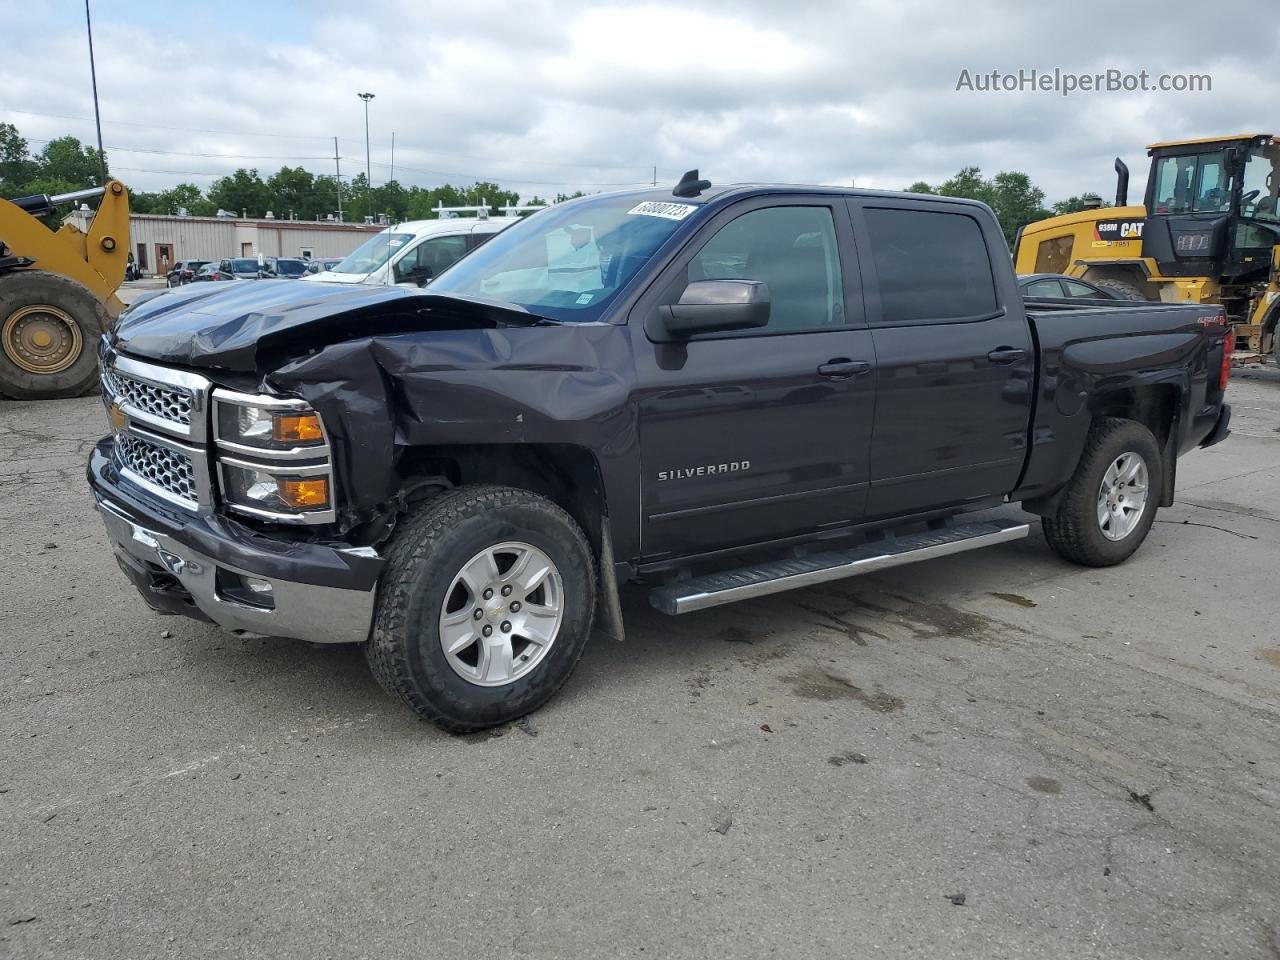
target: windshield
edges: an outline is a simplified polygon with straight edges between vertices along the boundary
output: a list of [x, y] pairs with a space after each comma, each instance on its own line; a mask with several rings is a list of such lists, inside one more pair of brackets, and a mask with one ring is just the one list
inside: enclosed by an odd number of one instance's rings
[[597, 320], [608, 304], [697, 206], [688, 203], [638, 202], [634, 195], [591, 198], [547, 209], [503, 231], [431, 283], [430, 291], [508, 302], [524, 308], [534, 314], [559, 321], [588, 322]]
[[373, 236], [342, 261], [332, 268], [336, 273], [367, 274], [381, 267], [390, 256], [402, 249], [408, 243], [414, 239], [414, 234], [384, 232]]
[[234, 259], [231, 262], [231, 270], [235, 273], [255, 273], [259, 271], [259, 264], [256, 259], [248, 258]]
[[1243, 216], [1280, 222], [1278, 210], [1280, 193], [1280, 145], [1274, 144], [1264, 147], [1256, 147], [1251, 150], [1246, 163], [1242, 180], [1242, 191], [1241, 212]]
[[296, 260], [281, 260], [276, 262], [276, 271], [278, 275], [293, 276], [302, 276], [306, 271], [306, 263]]
[[1206, 154], [1164, 157], [1159, 160], [1155, 172], [1154, 212], [1174, 214], [1184, 213], [1225, 212], [1230, 210], [1231, 177], [1226, 170], [1221, 152]]

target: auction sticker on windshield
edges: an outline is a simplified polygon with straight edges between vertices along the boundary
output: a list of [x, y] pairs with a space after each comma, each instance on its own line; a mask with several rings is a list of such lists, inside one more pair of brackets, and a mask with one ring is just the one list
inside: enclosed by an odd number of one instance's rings
[[628, 211], [628, 215], [636, 215], [651, 216], [674, 220], [683, 220], [696, 209], [695, 205], [670, 202], [649, 201], [638, 204]]

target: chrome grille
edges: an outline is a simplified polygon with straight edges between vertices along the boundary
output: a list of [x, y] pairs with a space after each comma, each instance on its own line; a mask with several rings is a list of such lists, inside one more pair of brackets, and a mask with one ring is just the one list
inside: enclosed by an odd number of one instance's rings
[[184, 390], [158, 386], [132, 377], [113, 369], [109, 366], [103, 366], [103, 377], [108, 393], [122, 405], [132, 407], [161, 420], [189, 427], [192, 419], [192, 396]]
[[140, 478], [176, 497], [188, 502], [193, 507], [198, 504], [199, 497], [194, 464], [191, 457], [130, 434], [119, 434], [116, 439], [116, 450], [121, 466]]

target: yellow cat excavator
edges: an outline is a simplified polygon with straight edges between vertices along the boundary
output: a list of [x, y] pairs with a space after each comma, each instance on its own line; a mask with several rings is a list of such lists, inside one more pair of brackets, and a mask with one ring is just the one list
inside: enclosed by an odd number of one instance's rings
[[[124, 185], [111, 179], [105, 186], [56, 196], [40, 195], [0, 201], [0, 395], [12, 399], [40, 399], [80, 396], [98, 385], [96, 349], [100, 337], [124, 307], [115, 294], [125, 275], [129, 238], [129, 195]], [[69, 223], [54, 231], [37, 218], [54, 213], [60, 205], [84, 202], [101, 196], [101, 201], [86, 233]]]
[[1130, 298], [1185, 303], [1221, 304], [1235, 329], [1238, 349], [1280, 358], [1277, 323], [1280, 318], [1280, 141], [1271, 134], [1245, 133], [1236, 135], [1156, 143], [1147, 148], [1152, 162], [1143, 206], [1128, 206], [1128, 169], [1118, 157], [1114, 163], [1118, 179], [1115, 207], [1088, 209], [1026, 225], [1014, 243], [1015, 270], [1019, 273], [1063, 273], [1088, 280]]

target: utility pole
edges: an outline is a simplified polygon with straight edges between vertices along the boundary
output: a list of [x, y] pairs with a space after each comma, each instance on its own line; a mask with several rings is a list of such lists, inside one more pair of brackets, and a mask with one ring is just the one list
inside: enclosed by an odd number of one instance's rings
[[338, 202], [338, 221], [343, 222], [342, 201], [342, 191], [340, 165], [338, 146], [338, 139], [335, 135], [334, 140], [334, 154], [337, 190]]
[[89, 0], [85, 0], [86, 23], [91, 73], [91, 77], [99, 155], [101, 170], [101, 185], [105, 187], [108, 176], [101, 126], [98, 94], [96, 80], [96, 70], [94, 54]]
[[366, 133], [366, 214], [371, 215], [372, 211], [371, 184], [371, 161], [369, 127], [369, 102], [376, 96], [372, 92], [357, 93], [358, 97], [364, 101], [365, 109]]
[[394, 166], [395, 140], [396, 134], [393, 130], [391, 137], [390, 173], [389, 181], [394, 181]]
[[656, 189], [657, 181], [657, 169], [655, 164], [653, 167], [653, 185]]

